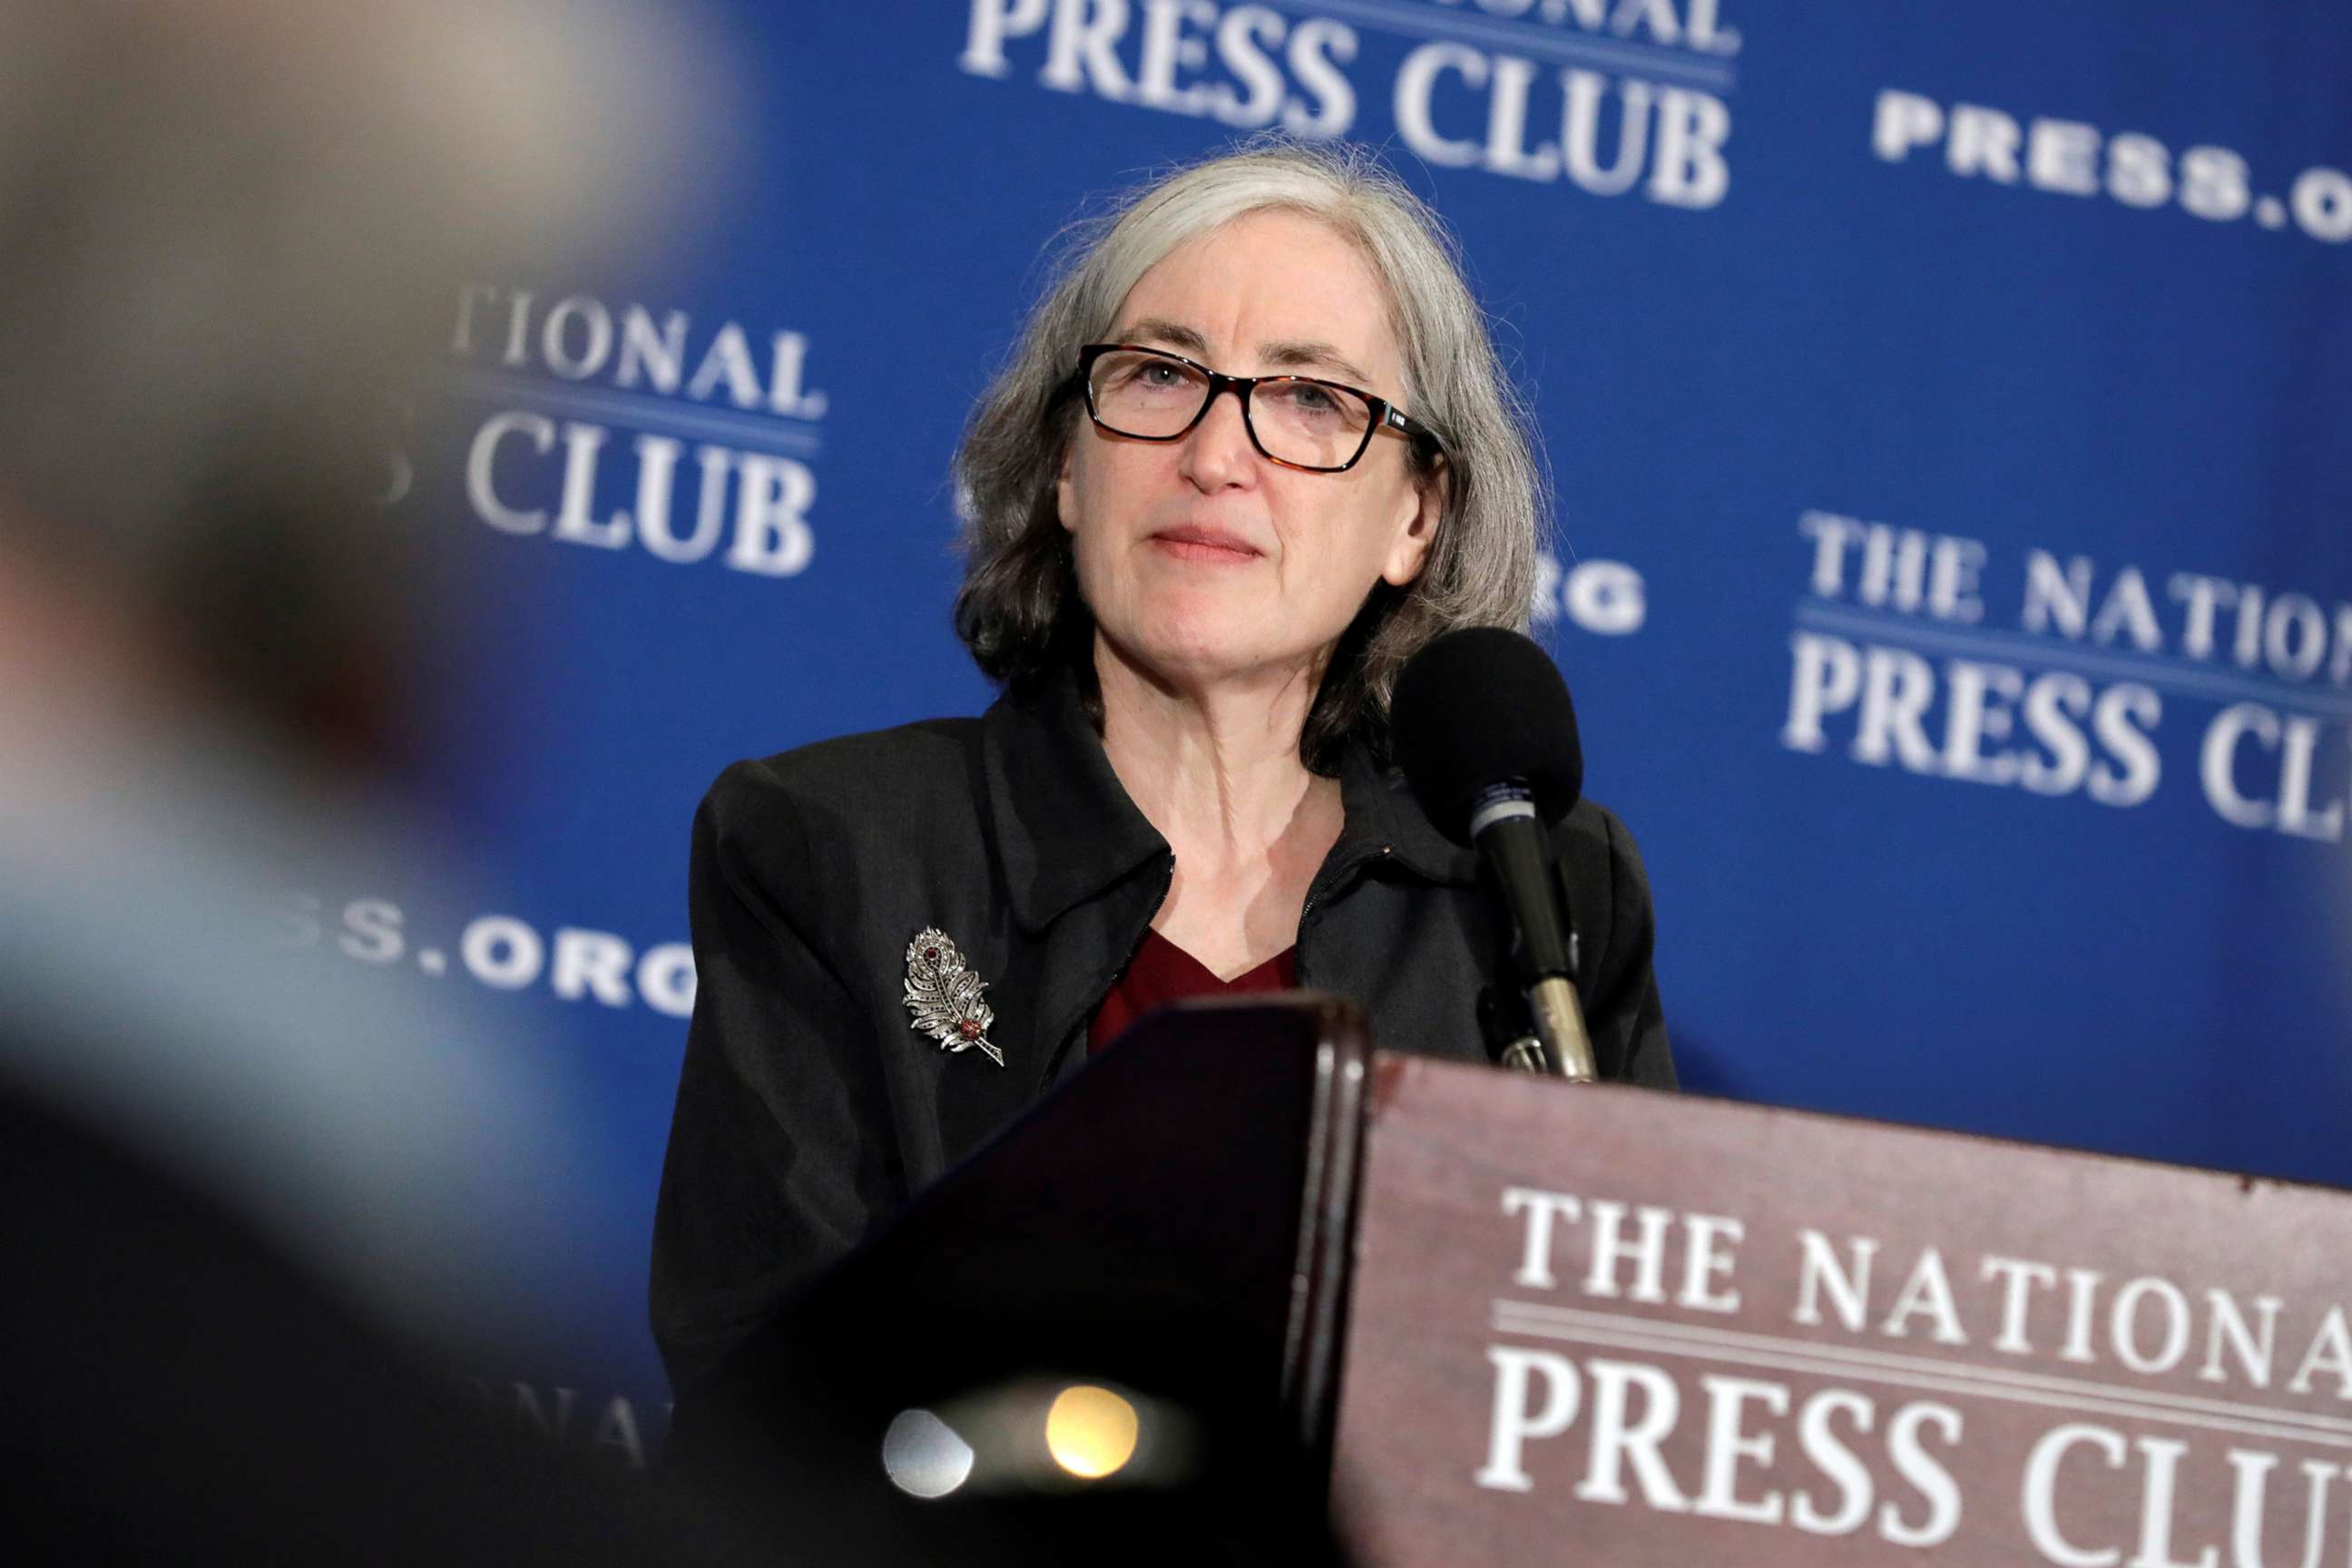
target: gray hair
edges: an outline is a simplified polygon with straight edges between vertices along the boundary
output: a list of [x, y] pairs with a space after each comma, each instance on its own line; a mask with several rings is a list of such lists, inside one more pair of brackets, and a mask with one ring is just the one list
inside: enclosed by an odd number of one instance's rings
[[[1091, 626], [1056, 506], [1055, 485], [1069, 442], [1084, 417], [1072, 378], [1079, 347], [1107, 335], [1126, 296], [1148, 269], [1183, 243], [1259, 210], [1287, 209], [1319, 220], [1358, 246], [1388, 289], [1391, 322], [1402, 352], [1406, 407], [1443, 441], [1447, 500], [1420, 576], [1402, 590], [1379, 583], [1340, 642], [1301, 735], [1301, 755], [1310, 767], [1329, 772], [1340, 743], [1352, 736], [1385, 751], [1388, 705], [1397, 676], [1412, 655], [1444, 632], [1475, 625], [1526, 629], [1539, 536], [1549, 521], [1528, 416], [1504, 370], [1462, 271], [1457, 246], [1435, 213], [1364, 149], [1272, 140], [1182, 168], [1118, 199], [1105, 215], [1070, 229], [1063, 264], [1003, 367], [974, 407], [954, 463], [967, 570], [955, 605], [955, 627], [985, 674], [1010, 684], [1072, 664], [1091, 693]], [[1435, 456], [1415, 443], [1414, 461], [1424, 477], [1434, 473]]]

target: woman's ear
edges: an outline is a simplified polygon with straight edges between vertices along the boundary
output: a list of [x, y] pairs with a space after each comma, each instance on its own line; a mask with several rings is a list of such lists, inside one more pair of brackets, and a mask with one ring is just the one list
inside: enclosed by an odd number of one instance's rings
[[1057, 516], [1063, 529], [1072, 534], [1076, 533], [1073, 471], [1075, 443], [1065, 444], [1055, 487]]
[[1442, 454], [1413, 487], [1412, 509], [1402, 516], [1381, 577], [1392, 585], [1402, 588], [1416, 579], [1425, 565], [1427, 556], [1453, 493], [1451, 469]]

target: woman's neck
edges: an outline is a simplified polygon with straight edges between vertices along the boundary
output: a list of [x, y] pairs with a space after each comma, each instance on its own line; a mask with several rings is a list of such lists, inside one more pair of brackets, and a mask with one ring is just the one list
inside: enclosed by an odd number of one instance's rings
[[1343, 817], [1338, 783], [1312, 773], [1300, 760], [1299, 741], [1319, 672], [1308, 669], [1192, 688], [1172, 688], [1124, 658], [1097, 635], [1095, 663], [1103, 702], [1105, 749], [1114, 771], [1142, 814], [1170, 843], [1177, 861], [1175, 881], [1154, 925], [1221, 975], [1240, 972], [1291, 944], [1307, 887], [1339, 834]]

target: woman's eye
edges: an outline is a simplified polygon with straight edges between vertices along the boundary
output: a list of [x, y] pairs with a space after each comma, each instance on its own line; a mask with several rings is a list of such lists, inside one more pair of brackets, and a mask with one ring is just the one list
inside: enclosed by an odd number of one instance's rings
[[1182, 366], [1159, 361], [1140, 360], [1117, 372], [1117, 384], [1119, 387], [1141, 393], [1172, 392], [1184, 388], [1191, 381]]
[[1341, 412], [1339, 399], [1330, 390], [1307, 383], [1290, 383], [1284, 385], [1280, 394], [1282, 402], [1296, 415], [1325, 418]]

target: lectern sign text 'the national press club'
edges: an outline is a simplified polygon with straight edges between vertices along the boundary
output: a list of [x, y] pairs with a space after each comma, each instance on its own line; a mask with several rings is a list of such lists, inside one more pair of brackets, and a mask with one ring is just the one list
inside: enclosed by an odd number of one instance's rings
[[2051, 1563], [2062, 1568], [2244, 1568], [2342, 1562], [2352, 1529], [2352, 1348], [2341, 1259], [2352, 1254], [2352, 1195], [1788, 1111], [1590, 1088], [1496, 1098], [1486, 1076], [1445, 1063], [1386, 1058], [1374, 1096], [1334, 1483], [1342, 1526], [1369, 1564], [1564, 1560], [1619, 1564], [1864, 1564], [1925, 1549], [1940, 1563]]

